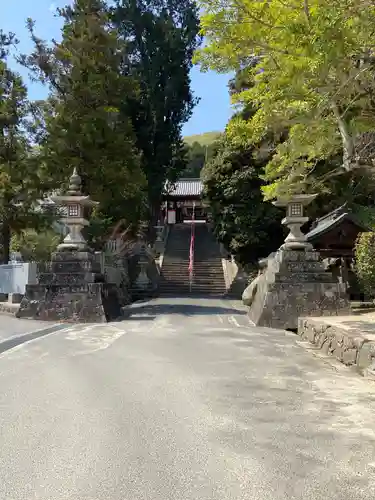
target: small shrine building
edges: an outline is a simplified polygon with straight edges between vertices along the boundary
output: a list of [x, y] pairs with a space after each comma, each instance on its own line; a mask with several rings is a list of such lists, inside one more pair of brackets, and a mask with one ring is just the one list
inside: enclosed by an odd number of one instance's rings
[[202, 181], [198, 178], [187, 179], [181, 178], [173, 184], [166, 183], [163, 195], [162, 209], [163, 217], [169, 224], [179, 223], [192, 219], [194, 214], [195, 220], [205, 221], [207, 217], [207, 210], [202, 199], [203, 185]]
[[352, 299], [356, 299], [360, 294], [357, 280], [353, 268], [355, 253], [355, 243], [360, 233], [365, 232], [371, 232], [372, 229], [361, 223], [345, 204], [326, 215], [314, 221], [309, 231], [306, 235], [307, 241], [311, 243], [315, 249], [319, 251], [321, 256], [325, 261], [328, 267], [338, 275], [344, 282], [349, 284], [348, 291]]
[[307, 240], [318, 250], [323, 258], [337, 258], [354, 259], [354, 253], [355, 243], [359, 234], [363, 232], [371, 232], [372, 230], [360, 222], [350, 211], [346, 204], [340, 207], [320, 218], [315, 220], [306, 236]]

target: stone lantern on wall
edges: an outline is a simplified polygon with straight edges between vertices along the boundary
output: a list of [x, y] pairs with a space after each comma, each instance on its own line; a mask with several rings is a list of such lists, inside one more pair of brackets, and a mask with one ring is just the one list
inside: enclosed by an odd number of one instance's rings
[[317, 196], [317, 194], [306, 195], [301, 194], [299, 195], [294, 195], [287, 199], [280, 199], [272, 203], [277, 207], [286, 208], [286, 216], [282, 221], [283, 225], [287, 226], [290, 231], [281, 248], [283, 249], [298, 250], [310, 250], [313, 248], [311, 244], [307, 242], [305, 235], [301, 232], [301, 227], [310, 219], [304, 215], [304, 208], [310, 204]]
[[52, 201], [62, 208], [63, 216], [61, 220], [68, 229], [68, 233], [61, 244], [57, 247], [58, 251], [70, 250], [73, 251], [83, 251], [87, 249], [87, 243], [81, 232], [85, 226], [89, 225], [89, 221], [84, 217], [88, 210], [99, 204], [92, 200], [87, 196], [83, 195], [81, 191], [81, 178], [78, 174], [75, 167], [73, 173], [70, 178], [69, 187], [66, 194], [52, 197]]
[[296, 330], [298, 326], [298, 318], [308, 316], [317, 316], [343, 314], [348, 314], [350, 309], [347, 296], [335, 277], [330, 273], [326, 272], [318, 252], [314, 250], [311, 244], [307, 242], [306, 237], [301, 230], [302, 225], [308, 221], [308, 217], [304, 216], [304, 209], [316, 198], [316, 194], [308, 195], [301, 194], [278, 200], [273, 205], [286, 209], [286, 215], [282, 222], [290, 231], [283, 244], [276, 252], [261, 263], [263, 270], [249, 285], [243, 294], [243, 302], [249, 306], [249, 317], [253, 324], [257, 326], [285, 329]]
[[93, 252], [87, 247], [87, 243], [80, 231], [90, 223], [85, 217], [85, 212], [98, 204], [88, 196], [84, 196], [81, 191], [81, 178], [74, 168], [67, 193], [60, 196], [53, 196], [52, 201], [62, 209], [63, 214], [62, 221], [67, 227], [69, 232], [62, 243], [58, 246], [57, 251], [52, 254], [50, 262], [45, 263], [45, 270], [39, 274], [37, 284], [26, 285], [26, 292], [16, 316], [20, 318], [30, 318], [49, 321], [66, 321], [84, 323], [101, 323], [116, 319], [121, 316], [121, 306], [119, 298], [119, 289], [115, 281], [106, 281], [100, 270], [100, 266]]

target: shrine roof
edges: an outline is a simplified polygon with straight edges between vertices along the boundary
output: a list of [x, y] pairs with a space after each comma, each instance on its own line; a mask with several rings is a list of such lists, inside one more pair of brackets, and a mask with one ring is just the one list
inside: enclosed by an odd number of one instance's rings
[[306, 235], [307, 240], [311, 241], [335, 228], [343, 223], [343, 222], [348, 221], [357, 226], [360, 232], [370, 232], [373, 230], [363, 224], [351, 213], [346, 204], [336, 209], [322, 217], [313, 222], [312, 229]]
[[203, 189], [203, 185], [202, 181], [198, 178], [192, 179], [181, 179], [177, 180], [174, 184], [166, 183], [164, 190], [164, 194], [169, 197], [200, 197], [202, 193]]

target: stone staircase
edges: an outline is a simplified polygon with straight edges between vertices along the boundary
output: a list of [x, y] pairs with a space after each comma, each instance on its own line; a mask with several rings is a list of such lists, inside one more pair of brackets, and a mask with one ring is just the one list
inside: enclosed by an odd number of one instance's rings
[[219, 246], [214, 237], [209, 231], [207, 225], [199, 223], [195, 225], [195, 240], [194, 273], [192, 286], [190, 291], [189, 276], [189, 258], [191, 227], [191, 224], [176, 224], [171, 228], [163, 261], [159, 289], [159, 296], [223, 296], [226, 290]]

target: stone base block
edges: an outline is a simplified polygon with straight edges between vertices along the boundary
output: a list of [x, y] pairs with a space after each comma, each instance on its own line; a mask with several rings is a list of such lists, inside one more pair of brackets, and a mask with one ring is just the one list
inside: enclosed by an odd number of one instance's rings
[[348, 298], [342, 285], [335, 280], [330, 273], [324, 271], [323, 266], [319, 259], [319, 254], [314, 251], [296, 251], [280, 250], [269, 260], [265, 271], [254, 280], [245, 291], [243, 295], [243, 302], [249, 306], [249, 318], [257, 326], [285, 329], [296, 330], [298, 325], [298, 317], [303, 316], [328, 316], [351, 313]]
[[248, 313], [250, 319], [255, 325], [259, 326], [282, 329], [296, 330], [298, 325], [298, 318], [301, 316], [332, 316], [342, 314], [349, 314], [349, 308], [347, 300], [343, 297], [338, 283], [327, 284], [311, 283], [304, 283], [291, 285], [276, 284], [266, 287], [266, 290], [258, 291]]
[[375, 333], [370, 333], [366, 332], [366, 322], [363, 323], [363, 331], [361, 327], [361, 322], [358, 317], [347, 317], [347, 322], [344, 317], [332, 318], [331, 322], [329, 318], [311, 318], [301, 317], [298, 322], [298, 334], [303, 340], [307, 340], [314, 345], [324, 353], [333, 356], [340, 362], [348, 366], [354, 366], [364, 375], [373, 376], [375, 365]]
[[118, 298], [116, 285], [108, 283], [89, 283], [78, 286], [70, 285], [27, 285], [26, 292], [16, 316], [19, 318], [29, 318], [47, 321], [58, 321], [91, 323], [101, 323], [116, 319], [121, 316], [121, 308]]

